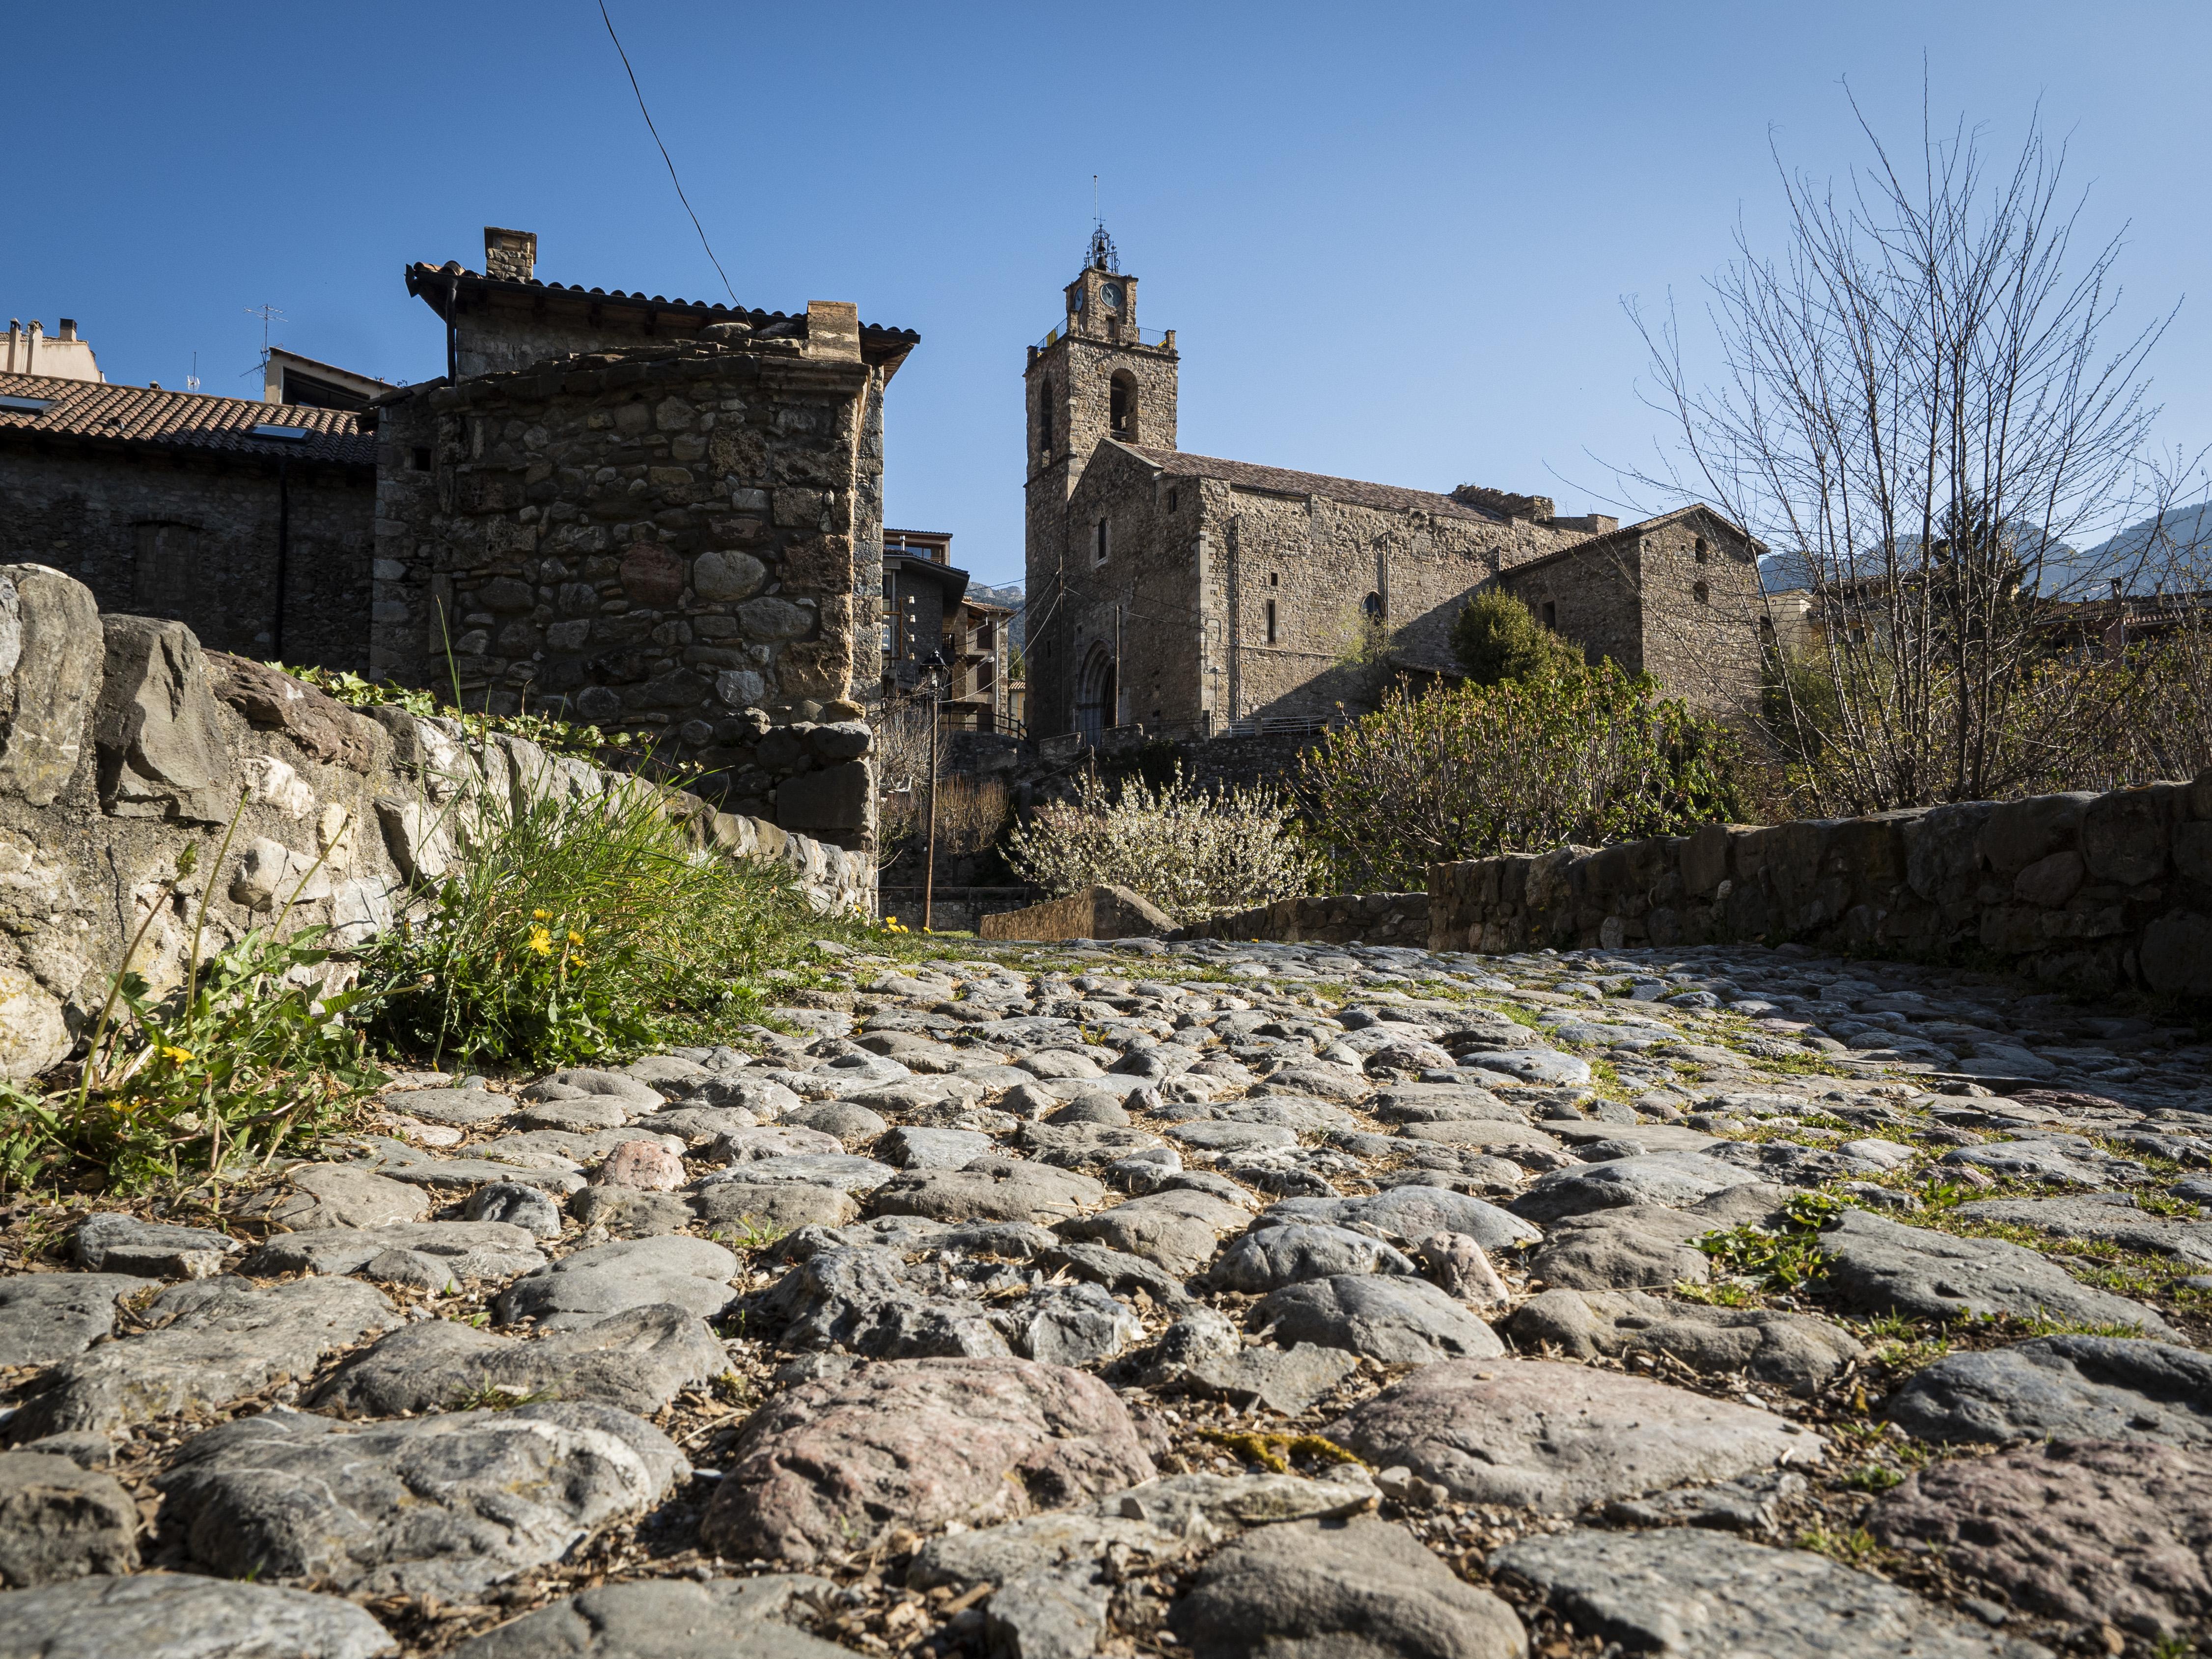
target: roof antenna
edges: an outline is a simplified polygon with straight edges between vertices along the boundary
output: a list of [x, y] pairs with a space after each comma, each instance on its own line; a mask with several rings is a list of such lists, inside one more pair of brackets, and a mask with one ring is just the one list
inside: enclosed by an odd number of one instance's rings
[[186, 388], [188, 392], [198, 392], [201, 385], [201, 380], [197, 372], [197, 352], [192, 353], [192, 369], [186, 378]]
[[240, 378], [258, 374], [265, 374], [270, 352], [270, 332], [272, 319], [283, 318], [286, 314], [281, 309], [264, 302], [261, 307], [246, 308], [246, 314], [260, 317], [264, 325], [264, 341], [259, 361], [254, 367], [241, 372]]

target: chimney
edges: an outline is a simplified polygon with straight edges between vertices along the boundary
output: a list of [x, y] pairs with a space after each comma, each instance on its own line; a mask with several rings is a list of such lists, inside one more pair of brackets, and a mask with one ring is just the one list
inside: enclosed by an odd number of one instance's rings
[[500, 279], [526, 282], [533, 280], [538, 243], [535, 233], [487, 226], [484, 230], [485, 261], [485, 275]]
[[62, 341], [73, 342], [77, 338], [76, 320], [69, 318], [61, 318], [58, 322], [58, 338]]

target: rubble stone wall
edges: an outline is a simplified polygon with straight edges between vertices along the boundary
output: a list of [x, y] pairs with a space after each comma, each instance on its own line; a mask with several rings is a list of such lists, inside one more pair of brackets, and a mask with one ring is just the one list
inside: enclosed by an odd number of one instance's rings
[[1710, 824], [1692, 836], [1437, 865], [1430, 870], [1430, 948], [1493, 952], [1650, 944], [1659, 947], [1747, 940], [1932, 959], [1978, 958], [2056, 985], [2096, 994], [2128, 988], [2193, 998], [2212, 996], [2212, 771], [2190, 783], [2160, 782], [2103, 794], [2076, 793], [1945, 805], [1850, 819], [1798, 821], [1765, 828]]
[[863, 361], [857, 334], [823, 328], [805, 338], [731, 337], [576, 356], [412, 391], [383, 405], [380, 425], [374, 655], [376, 672], [404, 684], [460, 689], [465, 705], [509, 712], [526, 704], [649, 737], [662, 759], [704, 769], [696, 787], [731, 809], [858, 850], [872, 847], [874, 805], [860, 696], [878, 683], [883, 370]]
[[277, 590], [280, 483], [276, 466], [257, 459], [69, 453], [10, 445], [0, 450], [0, 560], [35, 562], [64, 572], [90, 587], [106, 610], [185, 622], [207, 647], [359, 672], [368, 668], [374, 479], [369, 467], [289, 463], [281, 488], [287, 544], [280, 618]]
[[1426, 947], [1429, 935], [1430, 896], [1425, 892], [1305, 896], [1285, 899], [1209, 921], [1182, 931], [1179, 938], [1291, 943], [1359, 944]]
[[[258, 662], [204, 650], [191, 629], [176, 621], [100, 612], [91, 589], [57, 569], [22, 563], [0, 566], [0, 1077], [33, 1077], [64, 1058], [94, 1019], [133, 938], [130, 964], [158, 992], [179, 982], [205, 896], [204, 956], [289, 911], [289, 924], [329, 923], [355, 943], [388, 925], [415, 878], [435, 878], [457, 858], [452, 823], [486, 789], [526, 799], [545, 789], [589, 794], [608, 787], [613, 775], [508, 736], [471, 744], [454, 721], [417, 719], [395, 706], [359, 713]], [[817, 906], [848, 910], [873, 902], [870, 858], [673, 793], [668, 805], [702, 846], [787, 862]], [[177, 881], [178, 859], [193, 847], [198, 869]]]

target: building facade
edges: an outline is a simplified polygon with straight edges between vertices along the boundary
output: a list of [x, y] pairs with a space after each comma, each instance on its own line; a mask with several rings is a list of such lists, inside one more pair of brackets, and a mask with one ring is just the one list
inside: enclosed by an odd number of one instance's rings
[[368, 668], [376, 447], [352, 413], [109, 383], [88, 375], [0, 374], [0, 561], [46, 564], [91, 587], [102, 611], [185, 622], [208, 648], [356, 672]]
[[[1026, 717], [1030, 737], [1140, 726], [1161, 736], [1206, 736], [1272, 721], [1310, 722], [1364, 711], [1400, 672], [1456, 673], [1448, 636], [1471, 592], [1519, 568], [1544, 562], [1562, 586], [1578, 580], [1594, 592], [1626, 572], [1631, 609], [1645, 604], [1633, 549], [1673, 544], [1664, 520], [1624, 532], [1610, 516], [1559, 517], [1549, 499], [1472, 486], [1435, 493], [1186, 453], [1176, 447], [1176, 337], [1137, 325], [1137, 279], [1121, 271], [1110, 240], [1098, 232], [1081, 276], [1064, 291], [1065, 320], [1028, 351], [1026, 368]], [[1748, 607], [1717, 636], [1689, 611], [1663, 651], [1643, 622], [1617, 630], [1668, 684], [1723, 646], [1755, 679], [1759, 642]], [[1668, 574], [1651, 597], [1674, 607], [1673, 564], [1652, 564]], [[1563, 613], [1558, 615], [1597, 614], [1579, 599]]]

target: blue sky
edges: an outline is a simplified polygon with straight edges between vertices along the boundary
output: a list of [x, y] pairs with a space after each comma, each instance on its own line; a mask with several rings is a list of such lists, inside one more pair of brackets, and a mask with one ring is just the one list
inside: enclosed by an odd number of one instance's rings
[[[2203, 64], [2212, 54], [2212, 7], [2172, 4], [1212, 5], [751, 7], [609, 0], [657, 121], [742, 301], [775, 310], [836, 298], [923, 337], [890, 392], [887, 493], [891, 523], [954, 531], [956, 557], [984, 580], [1019, 580], [1023, 347], [1052, 325], [1089, 232], [1092, 174], [1149, 326], [1179, 330], [1185, 449], [1437, 489], [1468, 481], [1557, 496], [1563, 511], [1605, 510], [1619, 493], [1610, 464], [1649, 460], [1662, 423], [1639, 400], [1644, 363], [1621, 300], [1696, 301], [1741, 216], [1754, 241], [1773, 246], [1778, 193], [1769, 141], [1791, 165], [1826, 175], [1862, 159], [1844, 79], [1889, 137], [1915, 142], [1923, 81], [1943, 125], [1964, 112], [2007, 147], [2038, 103], [2089, 197], [2087, 233], [2127, 232], [2128, 311], [2142, 318], [2184, 297], [2208, 263]], [[89, 3], [20, 19], [1, 131], [12, 166], [0, 246], [0, 306], [9, 316], [77, 319], [112, 380], [181, 386], [197, 350], [204, 390], [257, 395], [258, 305], [283, 308], [274, 337], [307, 354], [397, 380], [441, 373], [441, 331], [400, 283], [408, 260], [480, 262], [484, 223], [537, 230], [543, 277], [700, 299], [721, 291], [645, 131], [592, 0], [359, 6]], [[2170, 442], [2212, 441], [2212, 294], [2186, 302], [2153, 364]]]

